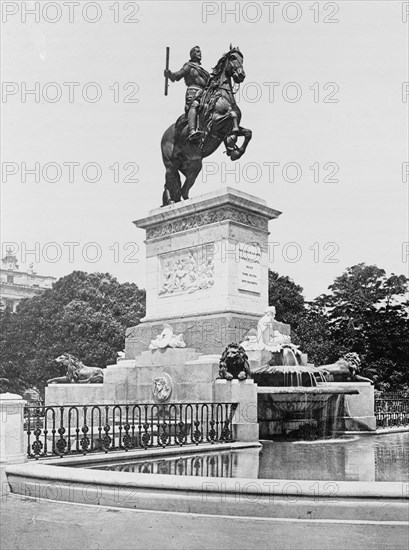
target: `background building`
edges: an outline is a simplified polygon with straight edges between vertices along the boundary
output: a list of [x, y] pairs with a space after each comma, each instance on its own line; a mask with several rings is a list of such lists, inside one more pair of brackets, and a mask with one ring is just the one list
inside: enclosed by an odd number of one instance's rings
[[0, 269], [0, 276], [1, 280], [0, 291], [0, 307], [4, 309], [7, 305], [14, 312], [18, 304], [21, 300], [35, 296], [40, 294], [46, 290], [51, 288], [53, 283], [56, 279], [55, 277], [39, 275], [33, 270], [33, 264], [30, 264], [28, 271], [20, 271], [17, 258], [13, 253], [11, 249], [7, 249], [6, 255], [2, 260], [2, 265]]

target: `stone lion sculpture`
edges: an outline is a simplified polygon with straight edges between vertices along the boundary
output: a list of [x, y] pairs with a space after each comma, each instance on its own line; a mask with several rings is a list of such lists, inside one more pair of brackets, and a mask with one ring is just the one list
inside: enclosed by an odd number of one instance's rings
[[319, 371], [326, 375], [330, 381], [341, 382], [369, 382], [373, 385], [373, 381], [368, 378], [360, 376], [358, 373], [361, 366], [361, 360], [358, 354], [354, 352], [349, 352], [339, 359], [336, 363], [317, 367]]
[[47, 382], [48, 384], [69, 383], [102, 383], [104, 374], [102, 368], [90, 367], [86, 366], [77, 358], [70, 354], [66, 353], [54, 359], [56, 362], [66, 367], [66, 376], [49, 379]]
[[236, 379], [243, 380], [250, 377], [250, 369], [248, 361], [248, 357], [243, 347], [236, 343], [231, 343], [224, 350], [219, 363], [219, 374], [218, 379], [224, 379], [229, 380]]

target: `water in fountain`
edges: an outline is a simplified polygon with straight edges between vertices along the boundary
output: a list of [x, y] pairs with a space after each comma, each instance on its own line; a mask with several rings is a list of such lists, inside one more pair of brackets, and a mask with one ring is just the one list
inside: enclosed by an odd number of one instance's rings
[[[273, 354], [269, 364], [257, 367], [252, 372], [253, 378], [258, 385], [258, 412], [260, 427], [260, 437], [268, 439], [318, 439], [331, 437], [341, 429], [340, 420], [343, 416], [343, 394], [346, 390], [327, 383], [325, 375], [312, 365], [300, 365], [294, 353], [288, 354]], [[276, 364], [281, 360], [285, 362], [290, 364]]]
[[321, 439], [334, 438], [341, 432], [343, 427], [344, 407], [344, 395], [340, 394], [334, 394], [329, 396], [329, 398], [325, 403], [323, 407], [319, 412], [319, 419], [318, 423], [319, 429], [317, 436]]
[[318, 383], [327, 381], [325, 375], [313, 366], [309, 365], [305, 366], [301, 365], [272, 365], [268, 364], [257, 368], [253, 370], [252, 375], [255, 381], [259, 386], [280, 387], [310, 387], [317, 386]]

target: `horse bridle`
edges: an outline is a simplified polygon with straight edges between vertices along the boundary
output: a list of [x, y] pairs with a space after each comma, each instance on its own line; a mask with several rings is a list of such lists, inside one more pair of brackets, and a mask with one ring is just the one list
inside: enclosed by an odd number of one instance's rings
[[228, 87], [224, 86], [219, 80], [219, 88], [227, 90], [232, 93], [232, 98], [235, 104], [235, 94], [239, 91], [240, 87], [240, 83], [235, 82], [233, 76], [234, 74], [238, 75], [238, 69], [243, 66], [238, 60], [230, 58], [232, 54], [237, 53], [243, 58], [243, 57], [240, 51], [236, 49], [231, 49], [228, 53], [226, 57], [226, 61], [229, 62], [232, 68], [232, 78], [233, 84], [231, 81], [227, 83]]

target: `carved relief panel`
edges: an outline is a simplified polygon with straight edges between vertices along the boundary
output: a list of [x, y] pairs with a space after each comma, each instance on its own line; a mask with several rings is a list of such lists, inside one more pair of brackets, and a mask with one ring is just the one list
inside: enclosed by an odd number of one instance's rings
[[188, 248], [178, 251], [158, 256], [159, 264], [159, 296], [168, 296], [182, 294], [187, 294], [210, 288], [214, 285], [214, 244], [207, 244], [205, 245]]

